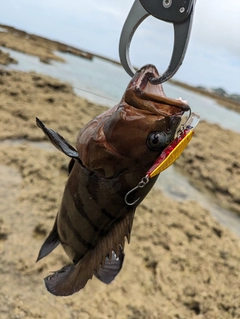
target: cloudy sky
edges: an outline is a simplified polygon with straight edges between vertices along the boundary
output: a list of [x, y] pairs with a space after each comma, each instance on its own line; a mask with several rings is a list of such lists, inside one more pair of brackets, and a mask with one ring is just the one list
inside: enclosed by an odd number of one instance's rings
[[[118, 43], [122, 27], [134, 0], [93, 0], [89, 1], [83, 0], [8, 0], [1, 3], [0, 23], [10, 25], [23, 30], [63, 42], [97, 54], [118, 60]], [[240, 93], [240, 0], [198, 0], [196, 6], [191, 37], [186, 56], [182, 66], [174, 78], [193, 85], [201, 85], [211, 87], [222, 87], [229, 93]], [[152, 63], [156, 65], [160, 73], [166, 70], [171, 57], [173, 40], [173, 30], [172, 25], [151, 17], [146, 19], [136, 32], [132, 42], [130, 53], [132, 64], [140, 67], [147, 63]]]

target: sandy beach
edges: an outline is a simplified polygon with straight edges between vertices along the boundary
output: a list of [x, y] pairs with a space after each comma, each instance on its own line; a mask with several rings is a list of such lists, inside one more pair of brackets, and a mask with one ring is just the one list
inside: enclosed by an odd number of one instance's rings
[[[105, 285], [96, 279], [90, 280], [84, 289], [70, 297], [55, 297], [45, 289], [43, 278], [51, 272], [60, 268], [69, 261], [61, 247], [39, 262], [35, 262], [41, 245], [51, 229], [59, 206], [67, 175], [68, 158], [51, 146], [35, 123], [35, 116], [39, 117], [49, 127], [57, 131], [74, 146], [80, 128], [98, 114], [104, 111], [103, 107], [92, 103], [76, 95], [71, 86], [58, 80], [35, 73], [24, 73], [0, 68], [0, 164], [1, 179], [0, 186], [0, 315], [1, 319], [31, 318], [98, 319], [114, 318], [119, 319], [221, 319], [240, 318], [240, 240], [227, 229], [219, 224], [204, 207], [194, 201], [176, 202], [154, 188], [136, 211], [130, 245], [126, 245], [126, 257], [120, 274], [112, 284]], [[218, 203], [240, 215], [240, 135], [202, 121], [197, 128], [192, 142], [177, 161], [176, 166], [188, 176], [191, 182], [204, 192], [212, 194]], [[9, 28], [7, 32], [0, 32], [0, 45], [29, 54], [37, 55], [43, 63], [51, 63], [51, 59], [59, 60], [56, 51], [63, 51], [64, 45]], [[11, 64], [11, 56], [1, 53], [0, 63], [6, 65]]]

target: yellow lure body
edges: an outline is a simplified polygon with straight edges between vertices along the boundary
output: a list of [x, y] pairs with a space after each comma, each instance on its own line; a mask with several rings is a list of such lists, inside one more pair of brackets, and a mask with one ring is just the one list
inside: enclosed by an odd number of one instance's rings
[[177, 145], [162, 162], [149, 174], [150, 179], [151, 178], [159, 174], [173, 164], [181, 154], [189, 143], [192, 138], [193, 134], [194, 134], [193, 130], [190, 130], [186, 135]]

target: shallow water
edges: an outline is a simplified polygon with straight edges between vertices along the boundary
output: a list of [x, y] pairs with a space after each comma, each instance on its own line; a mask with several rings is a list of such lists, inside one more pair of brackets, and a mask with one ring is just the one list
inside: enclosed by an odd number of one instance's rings
[[196, 188], [190, 183], [188, 179], [177, 170], [173, 164], [168, 169], [161, 173], [155, 185], [157, 187], [163, 191], [166, 195], [174, 199], [179, 201], [192, 200], [198, 202], [202, 206], [208, 210], [209, 210], [213, 217], [220, 223], [231, 230], [235, 234], [240, 238], [240, 217], [228, 210], [218, 205], [211, 194], [207, 193], [203, 193]]
[[[45, 64], [39, 61], [39, 58], [31, 56], [12, 50], [0, 47], [4, 51], [10, 53], [12, 57], [20, 62], [10, 66], [14, 69], [26, 72], [33, 71], [51, 76], [70, 83], [74, 87], [76, 94], [88, 99], [93, 102], [108, 106], [112, 106], [119, 102], [129, 82], [130, 78], [123, 69], [123, 68], [113, 63], [97, 58], [90, 60], [82, 58], [66, 53], [55, 52], [56, 54], [64, 59], [66, 63], [52, 61], [51, 64]], [[188, 101], [193, 111], [199, 113], [202, 119], [210, 123], [216, 123], [225, 128], [238, 132], [240, 132], [240, 114], [221, 106], [214, 100], [170, 83], [163, 84], [166, 95], [176, 98], [180, 97]], [[101, 95], [107, 97], [102, 99]]]

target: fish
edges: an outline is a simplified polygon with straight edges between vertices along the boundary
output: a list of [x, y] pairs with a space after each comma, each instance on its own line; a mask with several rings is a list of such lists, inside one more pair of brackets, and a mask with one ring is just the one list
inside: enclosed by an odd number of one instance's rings
[[36, 118], [37, 124], [55, 147], [70, 158], [68, 179], [65, 186], [61, 204], [51, 231], [40, 249], [37, 261], [46, 256], [60, 244], [72, 262], [43, 279], [48, 291], [57, 296], [66, 296], [71, 295], [84, 288], [88, 281], [93, 275], [106, 284], [111, 283], [119, 273], [123, 265], [125, 241], [129, 243], [135, 211], [138, 206], [152, 188], [158, 176], [151, 178], [144, 188], [136, 187], [141, 179], [163, 151], [174, 139], [184, 114], [190, 110], [188, 103], [181, 99], [168, 98], [164, 93], [162, 85], [153, 85], [149, 82], [149, 78], [159, 77], [159, 73], [154, 65], [149, 64], [138, 70], [132, 78], [119, 104], [114, 106], [90, 121], [79, 131], [76, 141], [76, 147], [71, 146], [62, 136], [53, 130], [46, 127], [40, 119]]

